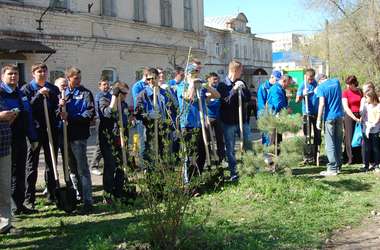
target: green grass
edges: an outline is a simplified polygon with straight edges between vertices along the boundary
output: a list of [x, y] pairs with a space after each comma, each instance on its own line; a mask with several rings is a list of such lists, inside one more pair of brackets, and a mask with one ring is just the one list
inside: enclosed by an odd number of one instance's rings
[[[349, 225], [356, 225], [369, 215], [370, 211], [380, 207], [379, 201], [380, 187], [379, 176], [372, 173], [360, 173], [356, 170], [358, 166], [345, 168], [342, 174], [336, 177], [319, 178], [317, 174], [323, 168], [309, 167], [294, 169], [295, 176], [274, 175], [262, 173], [252, 178], [242, 178], [238, 185], [226, 185], [220, 190], [208, 193], [194, 199], [193, 206], [198, 207], [208, 206], [211, 212], [207, 221], [204, 225], [197, 225], [195, 220], [187, 220], [185, 224], [185, 230], [183, 234], [188, 239], [184, 243], [183, 248], [190, 249], [291, 249], [320, 248], [325, 239], [336, 229]], [[121, 244], [124, 248], [146, 244], [147, 239], [144, 227], [143, 218], [133, 213], [133, 208], [122, 208], [114, 209], [101, 205], [96, 205], [95, 215], [85, 216], [69, 216], [51, 206], [38, 205], [41, 213], [19, 218], [15, 225], [24, 230], [24, 234], [20, 236], [0, 236], [0, 249], [113, 249]]]

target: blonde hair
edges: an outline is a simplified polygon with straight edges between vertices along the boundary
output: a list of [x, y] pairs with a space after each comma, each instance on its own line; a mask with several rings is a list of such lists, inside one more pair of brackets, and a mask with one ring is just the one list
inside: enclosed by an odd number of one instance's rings
[[229, 71], [231, 71], [235, 72], [236, 71], [242, 67], [242, 63], [239, 61], [235, 59], [233, 59], [229, 64]]
[[73, 75], [77, 75], [81, 73], [81, 70], [78, 68], [74, 67], [70, 67], [66, 69], [65, 72], [65, 76], [68, 77], [72, 77]]

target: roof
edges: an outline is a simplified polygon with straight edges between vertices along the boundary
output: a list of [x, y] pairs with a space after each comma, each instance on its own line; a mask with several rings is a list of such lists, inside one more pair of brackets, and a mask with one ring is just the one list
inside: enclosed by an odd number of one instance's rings
[[0, 52], [15, 53], [30, 53], [51, 54], [56, 52], [57, 51], [45, 45], [38, 41], [17, 40], [15, 39], [0, 39]]
[[227, 30], [227, 26], [226, 24], [236, 17], [232, 16], [221, 16], [219, 17], [205, 17], [204, 20], [204, 25], [209, 27], [223, 30]]

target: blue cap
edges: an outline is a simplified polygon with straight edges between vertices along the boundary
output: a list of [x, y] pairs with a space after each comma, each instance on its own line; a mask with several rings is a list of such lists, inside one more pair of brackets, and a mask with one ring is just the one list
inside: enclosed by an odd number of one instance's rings
[[275, 81], [279, 81], [281, 78], [282, 77], [282, 73], [281, 72], [277, 70], [273, 70], [271, 75], [277, 80]]

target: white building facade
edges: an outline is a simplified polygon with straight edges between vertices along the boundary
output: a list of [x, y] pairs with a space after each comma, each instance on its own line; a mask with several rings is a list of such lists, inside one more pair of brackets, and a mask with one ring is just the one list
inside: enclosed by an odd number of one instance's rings
[[192, 47], [193, 57], [204, 58], [206, 54], [204, 46], [203, 0], [100, 0], [96, 1], [74, 0], [0, 0], [0, 64], [11, 63], [18, 63], [23, 81], [28, 82], [31, 78], [30, 68], [33, 63], [45, 61], [49, 68], [51, 81], [62, 74], [67, 66], [76, 66], [82, 70], [82, 83], [94, 92], [97, 90], [97, 83], [102, 75], [106, 76], [112, 81], [119, 79], [131, 85], [137, 79], [141, 76], [141, 69], [146, 66], [160, 67], [171, 70], [177, 65], [183, 65], [186, 60], [189, 48]]
[[265, 39], [256, 37], [251, 33], [251, 29], [247, 25], [248, 21], [244, 13], [240, 13], [236, 16], [232, 17], [205, 17], [205, 39], [206, 57], [204, 61], [205, 67], [204, 71], [217, 73], [221, 76], [225, 75], [228, 71], [228, 64], [233, 59], [237, 59], [242, 62], [244, 66], [243, 77], [250, 87], [255, 86], [257, 89], [257, 84], [267, 79], [272, 71], [272, 41]]
[[296, 49], [297, 47], [305, 42], [305, 36], [300, 34], [290, 32], [288, 33], [278, 33], [264, 34], [260, 35], [260, 37], [271, 40], [273, 41], [272, 48], [273, 52], [286, 51], [290, 51]]

